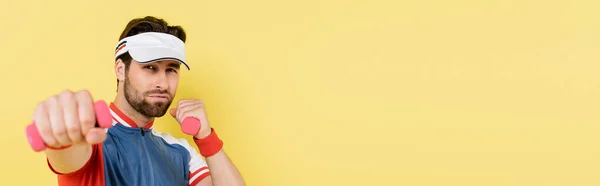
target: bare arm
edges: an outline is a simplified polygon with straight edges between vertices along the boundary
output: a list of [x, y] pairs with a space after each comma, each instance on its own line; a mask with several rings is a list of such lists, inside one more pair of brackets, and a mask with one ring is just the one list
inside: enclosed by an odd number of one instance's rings
[[[185, 118], [189, 116], [197, 118], [201, 121], [201, 125], [200, 129], [196, 135], [194, 135], [194, 140], [203, 155], [205, 155], [207, 164], [210, 171], [210, 175], [195, 185], [198, 186], [245, 186], [245, 183], [240, 173], [236, 167], [226, 154], [223, 149], [214, 148], [221, 142], [213, 131], [209, 124], [206, 114], [203, 101], [199, 100], [180, 100], [177, 107], [170, 111], [171, 115], [180, 122]], [[211, 146], [207, 152], [203, 152], [202, 149], [203, 144], [206, 145]], [[208, 139], [209, 137], [212, 133], [212, 139]]]
[[74, 145], [66, 149], [58, 150], [53, 150], [49, 149], [45, 151], [48, 161], [54, 170], [59, 173], [65, 174], [69, 173], [74, 172], [80, 169], [88, 162], [91, 157], [92, 153], [92, 149], [91, 145]]
[[[241, 175], [235, 166], [225, 153], [224, 150], [220, 150], [219, 152], [212, 156], [206, 158], [211, 174], [211, 176], [197, 184], [197, 186], [221, 186], [225, 185], [230, 186], [245, 186], [245, 183]], [[204, 184], [203, 181], [207, 181]]]
[[[59, 94], [51, 97], [39, 104], [36, 108], [33, 119], [38, 130], [44, 142], [48, 147], [45, 151], [49, 164], [56, 172], [65, 174], [73, 172], [80, 169], [90, 160], [93, 150], [91, 144], [101, 143], [107, 137], [104, 129], [94, 128], [96, 121], [91, 95], [87, 91], [73, 92], [66, 90]], [[64, 146], [66, 148], [57, 149]]]

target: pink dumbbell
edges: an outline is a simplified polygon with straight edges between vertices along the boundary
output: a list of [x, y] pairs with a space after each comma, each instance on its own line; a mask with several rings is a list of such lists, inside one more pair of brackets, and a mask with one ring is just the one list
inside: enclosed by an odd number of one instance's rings
[[182, 122], [182, 131], [186, 134], [190, 135], [194, 135], [197, 134], [200, 129], [200, 120], [194, 117], [186, 117]]
[[[101, 100], [94, 103], [94, 111], [96, 116], [96, 120], [99, 127], [103, 128], [107, 128], [112, 127], [112, 117], [110, 113], [109, 109], [107, 105], [104, 101]], [[26, 127], [26, 135], [32, 149], [37, 152], [41, 151], [47, 148], [47, 147], [42, 138], [36, 126], [35, 121]]]

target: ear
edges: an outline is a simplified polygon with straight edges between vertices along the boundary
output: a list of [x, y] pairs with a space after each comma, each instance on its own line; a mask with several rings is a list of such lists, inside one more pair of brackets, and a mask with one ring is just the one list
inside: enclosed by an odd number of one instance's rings
[[124, 81], [125, 79], [125, 65], [121, 59], [118, 59], [115, 64], [115, 68], [116, 78], [120, 81]]

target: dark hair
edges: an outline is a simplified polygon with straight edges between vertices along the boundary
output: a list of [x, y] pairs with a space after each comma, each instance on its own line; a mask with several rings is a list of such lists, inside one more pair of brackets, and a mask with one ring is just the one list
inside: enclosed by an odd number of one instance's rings
[[[163, 19], [152, 16], [145, 16], [147, 17], [136, 18], [131, 20], [126, 26], [119, 38], [121, 41], [123, 38], [146, 32], [158, 32], [170, 34], [176, 36], [184, 42], [186, 41], [186, 34], [184, 30], [181, 26], [175, 25], [170, 25]], [[132, 58], [127, 51], [118, 57], [118, 59], [121, 59], [125, 65], [125, 72], [127, 75]], [[117, 88], [120, 81], [117, 78]]]

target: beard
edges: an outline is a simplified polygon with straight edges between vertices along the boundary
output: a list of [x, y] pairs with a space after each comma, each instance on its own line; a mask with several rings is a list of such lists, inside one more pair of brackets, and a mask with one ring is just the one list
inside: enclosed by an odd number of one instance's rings
[[[149, 91], [142, 93], [130, 85], [132, 84], [127, 77], [124, 82], [124, 93], [126, 101], [130, 104], [133, 109], [144, 116], [149, 117], [161, 117], [166, 114], [167, 111], [172, 102], [173, 97], [168, 92], [167, 90], [157, 90], [159, 89]], [[149, 94], [169, 94], [170, 98], [167, 102], [161, 102], [151, 103], [145, 100], [145, 96]]]

